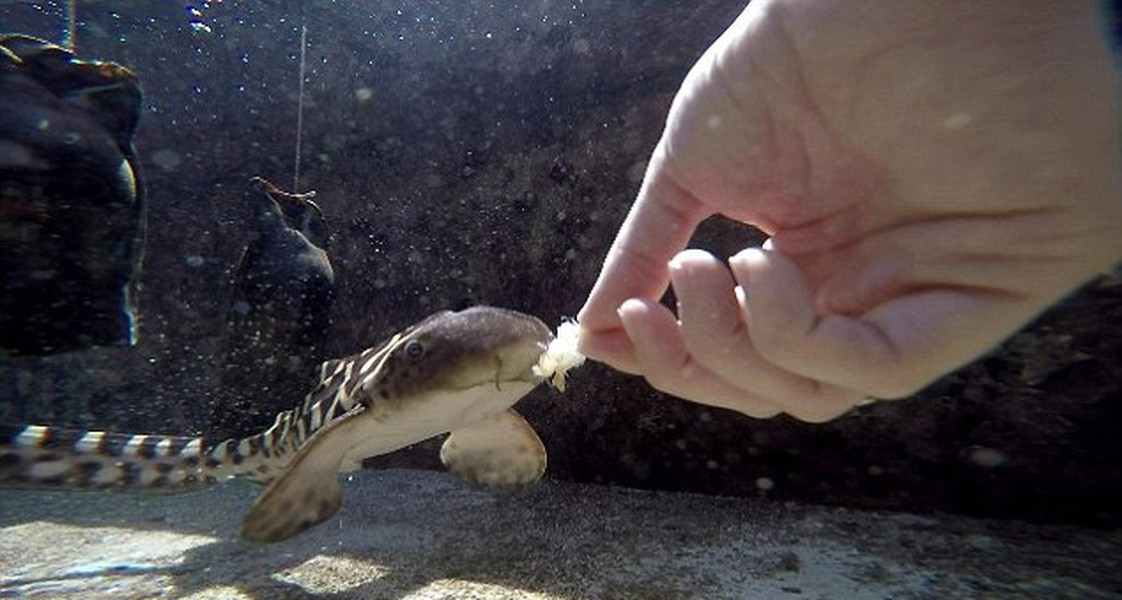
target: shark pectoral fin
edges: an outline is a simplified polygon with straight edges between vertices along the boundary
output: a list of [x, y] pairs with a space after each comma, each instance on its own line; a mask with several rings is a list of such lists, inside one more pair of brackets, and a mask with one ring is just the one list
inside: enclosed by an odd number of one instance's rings
[[286, 539], [327, 519], [336, 513], [341, 505], [342, 491], [338, 481], [340, 465], [355, 436], [353, 430], [361, 425], [360, 417], [365, 410], [361, 405], [356, 407], [318, 431], [308, 439], [282, 474], [268, 485], [255, 500], [243, 522], [241, 536], [247, 540], [259, 542], [276, 542]]
[[451, 472], [470, 484], [486, 488], [510, 488], [530, 485], [538, 481], [546, 469], [547, 460], [544, 445], [529, 424], [517, 413], [509, 409], [495, 417], [452, 432], [442, 445], [440, 457], [443, 463]]

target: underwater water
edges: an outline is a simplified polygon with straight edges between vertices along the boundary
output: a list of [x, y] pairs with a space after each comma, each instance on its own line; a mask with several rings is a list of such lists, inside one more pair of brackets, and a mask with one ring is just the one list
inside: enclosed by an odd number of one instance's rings
[[[0, 553], [0, 598], [1115, 598], [1122, 594], [1117, 557], [1122, 549], [1122, 444], [1115, 433], [1122, 399], [1122, 289], [1116, 276], [1091, 284], [995, 352], [902, 402], [870, 404], [830, 424], [758, 419], [678, 400], [598, 363], [572, 368], [562, 391], [504, 375], [471, 402], [514, 402], [519, 414], [444, 440], [468, 402], [373, 428], [351, 428], [349, 393], [392, 365], [409, 380], [371, 392], [428, 398], [475, 372], [470, 364], [434, 370], [408, 367], [410, 354], [448, 347], [491, 364], [541, 365], [508, 347], [543, 348], [558, 325], [578, 311], [633, 200], [676, 89], [696, 58], [744, 7], [745, 1], [465, 2], [288, 1], [0, 2], [0, 268], [5, 284], [0, 324]], [[715, 219], [704, 224], [692, 243], [724, 257], [764, 239], [760, 232]], [[478, 306], [517, 310], [459, 321], [422, 321], [430, 314]], [[329, 459], [367, 467], [336, 480]], [[514, 494], [476, 489], [480, 486], [521, 487]]]

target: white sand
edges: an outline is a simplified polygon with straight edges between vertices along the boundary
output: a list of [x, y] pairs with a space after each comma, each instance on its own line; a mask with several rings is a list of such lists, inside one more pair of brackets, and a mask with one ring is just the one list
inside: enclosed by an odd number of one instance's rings
[[445, 473], [400, 470], [362, 472], [345, 485], [344, 509], [327, 523], [288, 541], [266, 546], [246, 544], [235, 538], [239, 522], [257, 490], [252, 484], [230, 483], [199, 493], [174, 496], [135, 496], [101, 493], [0, 492], [0, 597], [83, 598], [256, 598], [533, 599], [662, 599], [1117, 598], [1122, 588], [1122, 533], [951, 518], [878, 513], [549, 482], [514, 496], [496, 496], [467, 489]]

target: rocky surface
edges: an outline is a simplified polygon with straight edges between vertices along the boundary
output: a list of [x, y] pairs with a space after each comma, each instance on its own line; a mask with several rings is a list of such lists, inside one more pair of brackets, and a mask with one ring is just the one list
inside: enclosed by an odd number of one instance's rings
[[[355, 1], [212, 3], [198, 17], [183, 13], [178, 2], [138, 6], [118, 1], [81, 3], [78, 54], [130, 65], [141, 77], [146, 105], [136, 142], [149, 192], [150, 222], [141, 300], [141, 343], [133, 349], [109, 348], [45, 358], [0, 360], [0, 419], [180, 434], [213, 431], [214, 403], [230, 402], [227, 328], [232, 296], [229, 274], [248, 239], [252, 175], [264, 175], [287, 188], [292, 174], [301, 22], [308, 24], [303, 157], [299, 190], [315, 189], [332, 233], [330, 250], [337, 281], [326, 355], [351, 353], [432, 311], [483, 302], [531, 312], [552, 323], [578, 310], [633, 196], [675, 88], [695, 58], [738, 12], [743, 2], [712, 0], [683, 4], [631, 1], [587, 3], [407, 3], [390, 7]], [[638, 380], [592, 364], [575, 373], [564, 397], [541, 389], [520, 406], [551, 449], [550, 478], [915, 511], [942, 511], [1110, 526], [1122, 523], [1122, 437], [1114, 431], [1122, 420], [1122, 289], [1116, 277], [1090, 285], [990, 355], [903, 402], [875, 404], [830, 424], [811, 425], [783, 418], [759, 421], [665, 397]], [[32, 5], [1, 3], [2, 27], [57, 40], [61, 15]], [[706, 224], [693, 243], [724, 256], [760, 238], [752, 231], [715, 220]], [[287, 370], [282, 360], [260, 406], [297, 401], [309, 389], [311, 373]], [[376, 465], [435, 467], [435, 442], [376, 461]], [[264, 411], [245, 417], [246, 430], [271, 423]]]
[[270, 546], [247, 545], [233, 536], [256, 488], [233, 483], [198, 494], [145, 498], [121, 495], [0, 492], [0, 597], [70, 598], [303, 599], [496, 599], [573, 600], [589, 598], [682, 600], [840, 598], [878, 600], [886, 598], [1107, 599], [1122, 593], [1122, 578], [1115, 567], [1122, 536], [1069, 528], [970, 519], [892, 514], [676, 493], [639, 491], [592, 485], [549, 483], [509, 497], [468, 490], [448, 474], [401, 470], [363, 473], [345, 484], [345, 502], [338, 516], [298, 537]]

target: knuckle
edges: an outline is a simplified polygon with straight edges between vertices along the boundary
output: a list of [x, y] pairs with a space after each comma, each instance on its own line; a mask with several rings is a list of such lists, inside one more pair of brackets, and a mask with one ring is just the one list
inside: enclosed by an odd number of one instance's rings
[[784, 413], [781, 408], [767, 401], [748, 394], [745, 394], [734, 399], [725, 405], [726, 407], [753, 418], [762, 419], [769, 419]]
[[670, 394], [677, 395], [676, 392], [677, 385], [675, 385], [672, 379], [662, 374], [648, 373], [643, 376], [651, 387], [659, 391]]
[[822, 423], [833, 420], [845, 414], [860, 402], [861, 395], [851, 392], [841, 392], [837, 391], [829, 392], [820, 390], [819, 392], [810, 397], [804, 396], [794, 402], [788, 402], [783, 405], [788, 415], [805, 422]]
[[926, 373], [902, 370], [897, 370], [879, 378], [870, 378], [869, 384], [863, 388], [869, 395], [878, 399], [900, 399], [912, 396], [933, 381], [935, 377]]
[[744, 413], [755, 418], [766, 419], [770, 419], [784, 413], [783, 411], [777, 408], [771, 407], [753, 410], [753, 411], [744, 410]]
[[835, 419], [846, 413], [851, 408], [852, 404], [823, 406], [814, 404], [790, 409], [787, 410], [787, 414], [801, 421], [813, 423], [824, 423]]

